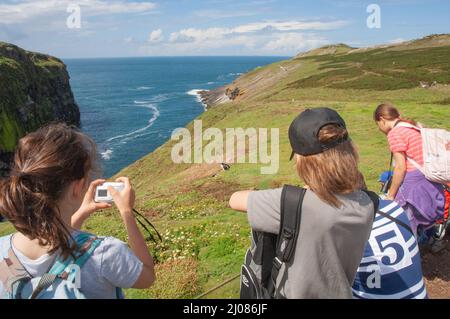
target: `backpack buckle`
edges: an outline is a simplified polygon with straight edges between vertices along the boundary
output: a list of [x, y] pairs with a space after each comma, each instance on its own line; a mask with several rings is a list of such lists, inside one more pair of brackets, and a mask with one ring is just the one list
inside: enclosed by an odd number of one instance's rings
[[275, 257], [273, 261], [273, 265], [276, 270], [280, 270], [280, 269], [282, 265], [282, 261], [277, 257]]

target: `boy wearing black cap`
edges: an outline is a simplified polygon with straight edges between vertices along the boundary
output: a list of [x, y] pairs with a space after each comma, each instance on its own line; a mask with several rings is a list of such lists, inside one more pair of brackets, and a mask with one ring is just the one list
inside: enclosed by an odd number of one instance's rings
[[[336, 111], [328, 108], [306, 109], [293, 121], [289, 129], [289, 139], [293, 150], [291, 158], [295, 157], [298, 174], [308, 188], [303, 199], [300, 229], [292, 261], [281, 266], [277, 280], [278, 296], [286, 298], [352, 298], [351, 287], [371, 230], [374, 213], [374, 204], [367, 194], [361, 190], [366, 187], [362, 175], [358, 169], [358, 154], [348, 135], [345, 123]], [[256, 231], [278, 234], [280, 226], [280, 204], [282, 196], [282, 188], [268, 190], [235, 192], [230, 199], [230, 206], [234, 209], [247, 212], [251, 228]]]

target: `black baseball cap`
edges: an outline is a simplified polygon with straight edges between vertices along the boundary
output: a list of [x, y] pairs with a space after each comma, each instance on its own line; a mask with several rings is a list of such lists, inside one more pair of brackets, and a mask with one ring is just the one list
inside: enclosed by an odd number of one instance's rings
[[295, 154], [299, 154], [305, 156], [317, 154], [334, 147], [348, 140], [348, 134], [344, 137], [325, 144], [320, 142], [318, 138], [318, 134], [321, 128], [329, 124], [335, 124], [343, 128], [346, 128], [346, 124], [339, 114], [333, 109], [326, 107], [321, 107], [319, 108], [315, 108], [307, 109], [298, 115], [291, 124], [288, 131], [290, 143], [293, 150], [290, 159], [291, 160]]

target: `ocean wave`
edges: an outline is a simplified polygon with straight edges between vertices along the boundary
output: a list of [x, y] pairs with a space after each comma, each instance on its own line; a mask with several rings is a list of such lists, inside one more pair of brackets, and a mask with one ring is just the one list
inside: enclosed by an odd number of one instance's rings
[[192, 96], [195, 96], [197, 101], [200, 102], [202, 102], [201, 97], [202, 96], [198, 93], [205, 90], [199, 89], [194, 89], [192, 90], [191, 90], [185, 93]]
[[107, 161], [111, 159], [113, 151], [112, 149], [109, 149], [105, 150], [106, 151], [100, 153], [100, 154], [102, 158], [103, 159]]
[[141, 137], [147, 136], [153, 134], [155, 134], [155, 130], [149, 131], [148, 130], [143, 133], [134, 135], [131, 137], [123, 138], [125, 139], [121, 140], [120, 144], [126, 144], [129, 140], [133, 140], [137, 139]]
[[187, 92], [186, 93], [186, 94], [197, 97], [196, 98], [196, 101], [202, 104], [206, 112], [206, 108], [208, 106], [204, 103], [203, 103], [201, 95], [198, 93], [202, 91], [207, 91], [209, 90], [199, 89], [194, 89]]
[[192, 90], [191, 90], [187, 92], [186, 93], [186, 94], [194, 96], [198, 96], [200, 94], [198, 93], [205, 90], [201, 89], [194, 89]]
[[153, 89], [153, 87], [147, 86], [141, 86], [139, 87], [130, 89], [128, 90], [135, 91], [142, 91], [149, 90]]
[[170, 98], [170, 95], [168, 94], [158, 94], [156, 95], [150, 97], [150, 98], [142, 100], [136, 100], [135, 99], [134, 104], [140, 104], [144, 105], [147, 104], [160, 103], [166, 101]]
[[152, 115], [148, 122], [146, 126], [126, 134], [122, 134], [117, 136], [112, 137], [106, 140], [106, 144], [120, 139], [120, 143], [124, 143], [128, 141], [129, 140], [134, 139], [142, 135], [141, 133], [145, 132], [146, 131], [151, 127], [152, 127], [154, 123], [158, 118], [160, 116], [160, 112], [158, 108], [155, 104], [149, 103], [145, 104], [141, 103], [134, 103], [149, 109], [152, 111]]

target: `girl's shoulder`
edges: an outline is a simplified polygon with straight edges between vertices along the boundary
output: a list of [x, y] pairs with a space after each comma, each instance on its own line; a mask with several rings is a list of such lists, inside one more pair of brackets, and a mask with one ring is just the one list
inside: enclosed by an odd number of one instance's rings
[[102, 241], [99, 247], [103, 249], [101, 250], [115, 251], [119, 253], [124, 250], [129, 250], [129, 248], [128, 244], [121, 240], [117, 238], [109, 236], [105, 236], [107, 237], [98, 237], [103, 240]]
[[399, 125], [396, 126], [391, 129], [388, 133], [388, 138], [394, 136], [407, 137], [412, 135], [410, 134], [416, 134], [420, 135], [420, 128], [407, 124], [405, 126]]
[[388, 137], [391, 136], [398, 135], [402, 135], [407, 134], [412, 130], [413, 130], [412, 128], [403, 126], [397, 126], [393, 128], [388, 132]]
[[359, 212], [363, 216], [369, 216], [367, 215], [373, 216], [375, 212], [374, 211], [374, 203], [370, 196], [364, 191], [360, 190], [357, 190], [353, 192], [348, 194], [342, 194], [338, 195], [338, 199], [339, 198], [343, 204], [340, 210], [348, 210], [348, 212], [352, 213], [355, 211]]
[[72, 233], [72, 237], [77, 241], [82, 240], [86, 238], [91, 238], [96, 239], [100, 241], [96, 249], [96, 254], [97, 254], [106, 250], [120, 250], [121, 248], [128, 247], [128, 245], [124, 242], [119, 239], [116, 238], [111, 236], [100, 236], [89, 232], [81, 231], [76, 231]]
[[128, 244], [121, 240], [115, 237], [109, 236], [100, 236], [89, 233], [84, 232], [80, 232], [81, 234], [95, 237], [101, 241], [93, 252], [94, 259], [99, 259], [101, 264], [110, 262], [119, 263], [123, 260], [127, 260], [134, 256]]

